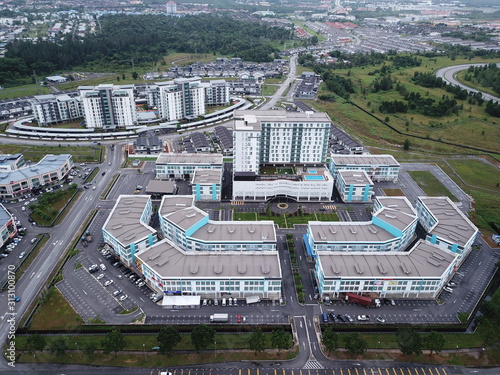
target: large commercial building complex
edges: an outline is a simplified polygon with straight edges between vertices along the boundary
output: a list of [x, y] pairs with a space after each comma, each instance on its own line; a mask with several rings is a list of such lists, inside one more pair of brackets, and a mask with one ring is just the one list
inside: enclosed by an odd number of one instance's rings
[[194, 294], [205, 296], [218, 297], [228, 292], [237, 297], [257, 295], [263, 298], [281, 298], [281, 272], [278, 253], [276, 249], [276, 234], [273, 222], [254, 222], [210, 221], [208, 213], [194, 206], [195, 196], [163, 196], [158, 212], [163, 240], [158, 242], [156, 231], [148, 226], [151, 215], [151, 203], [150, 196], [120, 196], [103, 228], [104, 241], [110, 246], [123, 263], [141, 272], [149, 285], [155, 290], [188, 295]]
[[220, 154], [178, 154], [161, 153], [158, 157], [156, 163], [156, 179], [168, 179], [172, 178], [181, 179], [191, 179], [195, 170], [200, 169], [204, 170], [209, 169], [218, 170], [222, 171], [223, 165], [223, 156]]
[[68, 173], [74, 165], [71, 154], [63, 154], [59, 155], [47, 155], [36, 164], [28, 166], [24, 166], [10, 170], [0, 171], [0, 197], [15, 197], [31, 190], [31, 189], [38, 188], [51, 183], [57, 182], [65, 178]]
[[14, 237], [17, 232], [17, 229], [13, 218], [9, 211], [0, 203], [0, 247], [1, 247], [12, 238]]

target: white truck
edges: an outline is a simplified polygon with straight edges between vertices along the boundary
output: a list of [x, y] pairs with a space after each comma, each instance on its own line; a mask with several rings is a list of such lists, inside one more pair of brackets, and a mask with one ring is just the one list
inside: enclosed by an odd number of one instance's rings
[[246, 301], [247, 305], [248, 305], [260, 302], [260, 297], [258, 296], [248, 296], [247, 298], [246, 296]]
[[212, 314], [214, 315], [210, 315], [210, 322], [217, 323], [219, 323], [228, 322], [229, 318], [228, 314]]

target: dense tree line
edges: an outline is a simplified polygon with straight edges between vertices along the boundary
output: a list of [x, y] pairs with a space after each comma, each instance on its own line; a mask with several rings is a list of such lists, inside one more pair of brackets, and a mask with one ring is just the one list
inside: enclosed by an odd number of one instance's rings
[[8, 81], [9, 73], [14, 77], [22, 77], [31, 74], [33, 69], [39, 74], [47, 74], [57, 70], [67, 70], [77, 66], [82, 66], [88, 69], [111, 69], [130, 67], [132, 59], [136, 65], [152, 63], [171, 52], [214, 54], [218, 53], [240, 57], [245, 60], [258, 62], [271, 61], [278, 50], [272, 43], [280, 43], [292, 37], [291, 31], [282, 28], [238, 21], [231, 18], [212, 15], [190, 16], [175, 18], [158, 15], [119, 15], [100, 17], [100, 31], [82, 39], [72, 35], [66, 35], [56, 41], [40, 41], [34, 42], [18, 40], [9, 43], [5, 61], [1, 64], [0, 84]]
[[328, 90], [333, 92], [341, 97], [345, 99], [349, 99], [351, 93], [355, 92], [353, 83], [348, 77], [347, 79], [339, 75], [326, 71], [328, 72], [323, 73], [322, 78], [328, 89]]
[[452, 31], [445, 33], [442, 34], [443, 37], [451, 37], [460, 39], [465, 40], [471, 40], [483, 42], [487, 42], [491, 41], [492, 35], [487, 33], [483, 31], [477, 31], [477, 30], [472, 33], [465, 33], [461, 31], [455, 30], [457, 31]]
[[477, 81], [481, 85], [486, 87], [490, 87], [498, 94], [500, 94], [500, 70], [495, 63], [491, 63], [483, 66], [470, 66], [467, 73], [464, 78], [468, 81]]
[[500, 117], [500, 104], [496, 102], [490, 101], [489, 101], [486, 106], [485, 111], [490, 115], [496, 117]]
[[397, 69], [401, 68], [412, 67], [417, 67], [421, 65], [421, 60], [416, 58], [416, 57], [404, 55], [397, 55], [391, 58], [391, 59], [395, 68]]
[[462, 106], [458, 104], [456, 100], [445, 97], [438, 102], [431, 98], [424, 98], [420, 93], [412, 92], [408, 92], [404, 97], [408, 104], [408, 108], [417, 112], [428, 116], [435, 117], [447, 116], [453, 114], [458, 114], [459, 110], [462, 109]]
[[383, 113], [399, 113], [397, 112], [406, 113], [408, 110], [408, 105], [401, 101], [393, 100], [395, 101], [382, 101], [379, 107], [379, 111]]

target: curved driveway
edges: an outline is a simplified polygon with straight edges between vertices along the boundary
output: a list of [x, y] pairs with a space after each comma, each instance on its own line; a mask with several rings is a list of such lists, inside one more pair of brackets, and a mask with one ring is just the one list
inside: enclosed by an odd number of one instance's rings
[[[476, 92], [481, 92], [484, 99], [489, 101], [492, 100], [496, 102], [500, 102], [500, 98], [484, 92], [475, 89], [469, 86], [463, 84], [459, 82], [455, 79], [455, 75], [459, 72], [467, 69], [471, 66], [478, 67], [487, 65], [487, 63], [479, 63], [477, 64], [466, 64], [451, 66], [439, 69], [436, 73], [437, 77], [441, 78], [450, 84], [460, 87], [469, 91]], [[497, 63], [497, 66], [500, 67], [500, 63]]]

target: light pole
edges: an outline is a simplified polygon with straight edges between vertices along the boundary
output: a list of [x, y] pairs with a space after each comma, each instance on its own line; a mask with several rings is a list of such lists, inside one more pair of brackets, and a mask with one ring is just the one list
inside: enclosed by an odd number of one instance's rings
[[380, 341], [378, 341], [376, 353], [376, 358], [378, 358], [378, 351], [380, 343]]
[[215, 359], [217, 355], [217, 353], [216, 340], [215, 342], [214, 340], [215, 348]]
[[81, 360], [82, 358], [82, 356], [80, 351], [79, 350], [77, 343], [75, 341], [75, 345], [79, 354], [80, 358]]
[[145, 349], [145, 345], [143, 342], [143, 346], [144, 360], [146, 361]]

